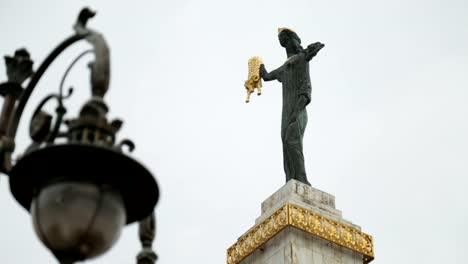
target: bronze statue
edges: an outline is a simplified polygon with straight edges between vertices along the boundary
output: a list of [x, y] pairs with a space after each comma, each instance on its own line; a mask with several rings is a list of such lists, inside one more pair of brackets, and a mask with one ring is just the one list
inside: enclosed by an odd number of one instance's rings
[[[310, 185], [307, 179], [304, 163], [303, 148], [303, 137], [307, 122], [307, 117], [306, 106], [311, 102], [311, 86], [309, 70], [309, 62], [325, 45], [319, 42], [308, 45], [306, 49], [302, 48], [300, 38], [293, 30], [281, 27], [278, 31], [279, 43], [286, 49], [287, 59], [283, 65], [269, 73], [259, 57], [255, 57], [250, 60], [258, 60], [261, 62], [259, 70], [260, 77], [265, 81], [277, 80], [282, 83], [283, 102], [282, 107], [281, 135], [283, 146], [283, 154], [284, 168], [286, 176], [286, 181], [294, 179]], [[248, 80], [245, 85], [249, 94], [249, 88], [253, 93], [253, 88], [248, 87]], [[254, 63], [249, 61], [249, 79], [251, 74], [250, 65]]]

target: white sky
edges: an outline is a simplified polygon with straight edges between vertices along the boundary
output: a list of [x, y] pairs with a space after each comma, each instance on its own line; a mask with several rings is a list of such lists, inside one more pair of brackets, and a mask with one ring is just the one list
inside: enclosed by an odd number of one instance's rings
[[[413, 263], [465, 263], [468, 256], [468, 195], [465, 190], [468, 186], [468, 89], [468, 4], [462, 0], [443, 0], [267, 1], [49, 1], [0, 0], [0, 54], [12, 54], [18, 47], [28, 47], [37, 66], [60, 41], [72, 33], [71, 27], [81, 7], [89, 5], [99, 13], [88, 25], [104, 33], [112, 52], [112, 75], [111, 88], [106, 99], [111, 108], [110, 117], [121, 117], [125, 122], [120, 138], [129, 137], [138, 145], [134, 156], [154, 172], [160, 185], [162, 196], [157, 208], [157, 236], [155, 248], [160, 258], [158, 264], [200, 263], [211, 264], [225, 263], [226, 249], [253, 225], [260, 212], [260, 203], [284, 184], [280, 135], [281, 91], [279, 83], [267, 82], [262, 97], [253, 96], [250, 104], [246, 105], [243, 83], [247, 75], [247, 60], [254, 55], [262, 56], [269, 70], [281, 65], [286, 54], [277, 42], [276, 28], [286, 26], [296, 30], [305, 45], [317, 41], [325, 43], [325, 47], [311, 64], [313, 92], [304, 144], [309, 181], [315, 187], [335, 195], [338, 209], [342, 210], [345, 218], [359, 225], [375, 238], [376, 264]], [[0, 263], [54, 263], [54, 258], [33, 233], [30, 217], [13, 199], [8, 189], [6, 177], [0, 177]], [[75, 54], [87, 47], [81, 43], [65, 53], [40, 82], [27, 109], [17, 139], [17, 155], [26, 147], [29, 118], [38, 101], [48, 93], [57, 91], [61, 75]], [[135, 225], [126, 228], [116, 246], [103, 256], [87, 263], [133, 264], [140, 248]], [[88, 73], [85, 59], [75, 68], [66, 84], [75, 86], [76, 93], [69, 102], [69, 118], [89, 96]], [[6, 79], [4, 64], [0, 63], [0, 79]]]

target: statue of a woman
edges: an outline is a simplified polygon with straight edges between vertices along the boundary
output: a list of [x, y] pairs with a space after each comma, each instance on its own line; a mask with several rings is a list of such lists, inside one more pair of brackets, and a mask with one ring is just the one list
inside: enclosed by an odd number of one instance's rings
[[285, 28], [280, 28], [278, 37], [281, 46], [285, 48], [288, 58], [284, 64], [275, 70], [268, 72], [262, 64], [259, 72], [264, 81], [277, 80], [282, 83], [283, 102], [282, 109], [281, 135], [283, 146], [283, 152], [284, 168], [286, 176], [286, 181], [293, 179], [297, 180], [309, 185], [305, 171], [303, 151], [303, 137], [307, 122], [307, 117], [306, 106], [311, 102], [311, 84], [309, 72], [309, 62], [325, 45], [319, 42], [311, 44], [305, 49], [300, 45], [301, 41], [297, 34], [292, 30]]

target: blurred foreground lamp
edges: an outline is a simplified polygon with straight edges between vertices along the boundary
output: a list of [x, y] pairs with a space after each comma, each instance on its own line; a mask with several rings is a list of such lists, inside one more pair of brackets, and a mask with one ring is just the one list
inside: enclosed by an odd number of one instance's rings
[[[17, 51], [13, 57], [5, 57], [8, 81], [0, 85], [0, 94], [5, 98], [0, 118], [0, 147], [1, 171], [9, 175], [11, 192], [17, 201], [31, 213], [35, 230], [41, 240], [52, 252], [61, 263], [71, 263], [95, 257], [107, 251], [117, 240], [124, 225], [139, 221], [143, 224], [154, 220], [153, 210], [159, 197], [158, 187], [152, 174], [139, 163], [124, 153], [125, 146], [131, 152], [135, 146], [129, 139], [117, 142], [116, 135], [123, 122], [119, 120], [108, 121], [107, 116], [108, 108], [103, 99], [108, 89], [110, 74], [109, 49], [102, 35], [86, 27], [86, 23], [95, 13], [86, 8], [81, 11], [74, 28], [76, 33], [61, 43], [45, 60], [35, 73], [32, 69], [32, 62], [27, 51], [23, 49]], [[11, 161], [11, 155], [14, 149], [14, 140], [19, 122], [25, 106], [33, 90], [45, 71], [60, 53], [73, 43], [86, 39], [94, 48], [80, 54], [66, 70], [58, 93], [47, 96], [35, 110], [30, 125], [30, 135], [33, 142], [14, 165]], [[72, 94], [72, 87], [64, 95], [63, 88], [65, 78], [76, 62], [86, 55], [94, 53], [94, 61], [90, 64], [92, 96], [83, 106], [77, 118], [64, 120], [66, 109], [62, 102]], [[57, 105], [55, 118], [41, 109], [52, 99]], [[150, 263], [154, 263], [156, 256], [149, 248], [143, 248], [149, 257]], [[148, 236], [154, 238], [154, 228], [147, 230]], [[146, 259], [145, 254], [140, 253], [137, 260]], [[21, 84], [29, 78], [25, 89]]]

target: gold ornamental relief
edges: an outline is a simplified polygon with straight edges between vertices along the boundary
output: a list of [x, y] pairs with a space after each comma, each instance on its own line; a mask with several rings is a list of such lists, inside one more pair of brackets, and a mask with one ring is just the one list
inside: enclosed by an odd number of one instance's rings
[[260, 68], [262, 64], [264, 64], [262, 59], [258, 56], [255, 56], [248, 60], [248, 78], [245, 82], [244, 85], [247, 91], [246, 103], [250, 102], [250, 97], [252, 93], [254, 93], [255, 89], [257, 89], [257, 95], [261, 95], [262, 82], [260, 74]]
[[371, 236], [351, 227], [342, 224], [295, 205], [287, 204], [245, 234], [232, 246], [227, 250], [227, 264], [236, 264], [240, 262], [266, 243], [285, 228], [291, 226], [300, 229], [310, 234], [350, 249], [363, 255], [363, 263], [366, 264], [370, 262], [374, 259], [373, 240]]
[[[330, 219], [325, 218], [300, 207], [293, 205], [289, 205], [290, 212], [293, 217], [291, 223], [292, 226], [307, 232], [313, 235], [317, 236], [345, 247], [362, 254], [365, 256], [365, 263], [372, 261], [374, 257], [372, 237], [360, 231], [344, 225]], [[303, 219], [307, 217], [312, 218], [317, 222], [320, 222], [320, 227], [317, 225], [312, 226], [307, 224]]]
[[237, 243], [236, 243], [228, 249], [227, 256], [227, 264], [236, 264], [240, 262], [256, 250], [267, 242], [286, 227], [288, 223], [287, 218], [287, 213], [288, 207], [284, 206], [268, 218], [240, 238]]

